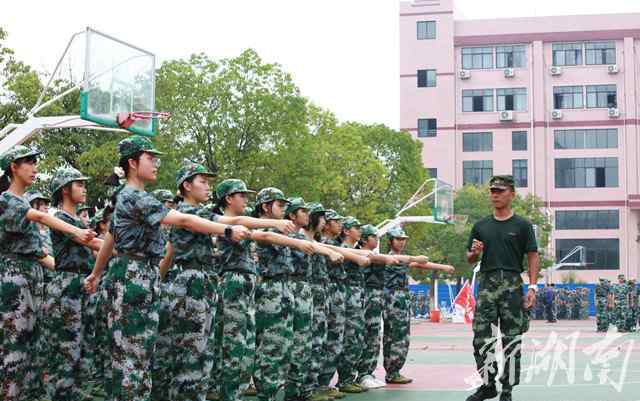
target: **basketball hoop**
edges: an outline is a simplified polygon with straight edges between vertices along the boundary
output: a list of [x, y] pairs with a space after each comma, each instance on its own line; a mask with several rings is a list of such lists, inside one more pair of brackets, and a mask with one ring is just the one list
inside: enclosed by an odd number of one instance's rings
[[170, 117], [170, 113], [166, 112], [155, 112], [146, 111], [142, 112], [122, 112], [117, 114], [117, 123], [120, 128], [124, 129], [128, 129], [132, 125], [138, 121], [143, 121], [155, 119], [166, 119]]

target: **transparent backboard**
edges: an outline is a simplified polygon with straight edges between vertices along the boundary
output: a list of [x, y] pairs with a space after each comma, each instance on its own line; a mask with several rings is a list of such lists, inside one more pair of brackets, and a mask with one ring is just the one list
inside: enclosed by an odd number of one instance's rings
[[[88, 28], [86, 32], [86, 46], [84, 74], [80, 102], [81, 109], [80, 114], [82, 119], [94, 122], [103, 126], [118, 128], [117, 117], [119, 113], [138, 112], [155, 112], [155, 56], [151, 53], [107, 35]], [[127, 128], [130, 132], [150, 136], [154, 135], [157, 131], [157, 119], [151, 118], [137, 121]]]
[[438, 179], [435, 184], [434, 193], [434, 202], [432, 210], [433, 216], [435, 221], [454, 224], [455, 222], [453, 218], [454, 210], [453, 187], [449, 184]]

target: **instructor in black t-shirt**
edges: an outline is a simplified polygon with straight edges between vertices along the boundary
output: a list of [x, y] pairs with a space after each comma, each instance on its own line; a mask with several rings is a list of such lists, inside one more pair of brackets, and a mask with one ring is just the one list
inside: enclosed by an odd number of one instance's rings
[[[498, 369], [495, 352], [495, 345], [498, 339], [496, 329], [500, 328], [505, 364], [500, 380], [502, 387], [499, 401], [512, 401], [511, 389], [520, 382], [521, 336], [528, 326], [528, 314], [524, 311], [533, 307], [535, 302], [536, 284], [539, 267], [538, 249], [532, 223], [512, 212], [512, 203], [516, 195], [513, 177], [508, 175], [492, 177], [490, 181], [490, 196], [493, 207], [493, 214], [479, 221], [474, 225], [469, 239], [467, 257], [469, 263], [476, 263], [481, 255], [481, 265], [479, 273], [479, 293], [473, 326], [474, 335], [473, 344], [477, 370], [483, 379], [483, 383], [474, 394], [468, 397], [466, 401], [480, 401], [497, 397], [496, 376]], [[522, 283], [523, 261], [525, 254], [528, 259], [529, 286], [525, 300], [522, 296]]]

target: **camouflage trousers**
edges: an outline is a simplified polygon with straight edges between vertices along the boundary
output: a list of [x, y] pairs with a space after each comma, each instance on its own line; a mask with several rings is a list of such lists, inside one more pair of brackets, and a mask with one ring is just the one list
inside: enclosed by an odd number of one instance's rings
[[151, 398], [152, 380], [151, 368], [158, 328], [159, 295], [159, 281], [157, 264], [149, 260], [136, 260], [123, 256], [115, 259], [110, 268], [112, 272], [113, 281], [112, 286], [113, 295], [112, 300], [112, 307], [109, 319], [113, 337], [112, 366], [112, 398], [119, 401], [147, 401]]
[[256, 288], [256, 367], [254, 379], [259, 400], [275, 400], [277, 392], [285, 387], [293, 336], [293, 318], [292, 311], [293, 297], [287, 280], [275, 280], [267, 278], [263, 278]]
[[[98, 349], [96, 334], [98, 306], [101, 294], [97, 291], [93, 294], [87, 295], [83, 298], [82, 315], [83, 339], [81, 361], [81, 367], [83, 375], [83, 380], [92, 380], [97, 377], [98, 370], [96, 366]], [[81, 275], [83, 280], [85, 275]]]
[[212, 324], [212, 338], [209, 342], [210, 351], [209, 353], [212, 357], [212, 368], [209, 379], [208, 392], [220, 392], [222, 369], [221, 359], [222, 353], [222, 320], [219, 313], [220, 309], [221, 297], [218, 295], [219, 287], [217, 276], [210, 274], [210, 277], [212, 285], [215, 290], [217, 301], [213, 308], [213, 312], [214, 318]]
[[344, 348], [338, 360], [338, 387], [350, 384], [355, 384], [357, 379], [359, 365], [363, 351], [364, 329], [365, 324], [364, 319], [363, 287], [350, 285], [345, 286], [345, 317]]
[[376, 368], [380, 352], [381, 334], [381, 327], [384, 293], [383, 289], [371, 288], [365, 288], [364, 301], [364, 316], [365, 320], [364, 337], [364, 344], [361, 359], [358, 370], [358, 376], [363, 377], [367, 375], [372, 375]]
[[255, 275], [246, 273], [230, 272], [224, 272], [221, 277], [219, 294], [220, 300], [218, 314], [218, 318], [222, 320], [222, 330], [221, 347], [222, 353], [221, 378], [221, 400], [226, 401], [236, 401], [241, 399], [241, 392], [248, 387], [253, 373], [252, 368], [255, 350], [255, 341], [251, 344], [251, 337], [255, 338], [255, 305], [254, 301], [256, 281]]
[[169, 399], [173, 400], [196, 401], [204, 401], [213, 363], [213, 357], [210, 353], [213, 349], [208, 342], [213, 341], [213, 324], [216, 300], [215, 290], [207, 273], [202, 270], [183, 268], [172, 282], [169, 289], [169, 297], [170, 312], [169, 323], [171, 336], [170, 357], [169, 364], [172, 368], [169, 379], [170, 383]]
[[384, 296], [383, 319], [384, 323], [383, 340], [383, 363], [386, 374], [386, 379], [390, 379], [398, 375], [405, 363], [409, 347], [410, 323], [410, 294], [408, 290], [404, 288], [388, 289], [384, 290]]
[[72, 272], [58, 272], [47, 286], [47, 293], [43, 310], [44, 314], [47, 318], [43, 330], [48, 340], [48, 376], [46, 382], [47, 392], [52, 400], [61, 401], [74, 401], [83, 399], [83, 394], [80, 389], [83, 382], [81, 363], [82, 350], [84, 342], [83, 336], [84, 332], [82, 321], [83, 311], [86, 295], [83, 288], [83, 275]]
[[327, 338], [324, 349], [324, 353], [326, 356], [325, 363], [319, 378], [319, 384], [321, 388], [328, 387], [337, 369], [337, 362], [339, 357], [343, 351], [343, 345], [345, 326], [345, 290], [343, 284], [332, 281], [328, 284], [327, 293], [328, 306], [327, 313]]
[[327, 296], [327, 284], [311, 283], [311, 289], [313, 296], [312, 334], [312, 346], [310, 366], [307, 373], [306, 381], [307, 393], [317, 390], [320, 386], [319, 381], [319, 377], [327, 357], [324, 349], [327, 337], [327, 311], [328, 307]]
[[313, 295], [310, 284], [305, 280], [299, 280], [295, 279], [289, 282], [293, 298], [292, 314], [293, 320], [293, 341], [291, 349], [290, 361], [285, 392], [285, 399], [307, 399], [311, 394], [311, 390], [306, 384], [307, 372], [311, 362], [311, 355], [313, 342], [312, 335], [313, 303]]
[[113, 384], [112, 365], [111, 361], [113, 348], [113, 339], [111, 327], [109, 323], [109, 317], [112, 310], [113, 300], [113, 290], [111, 274], [110, 270], [106, 270], [96, 293], [98, 295], [96, 311], [95, 332], [95, 343], [96, 347], [95, 360], [96, 377], [102, 384], [103, 389], [107, 396], [106, 400], [109, 400], [112, 392]]
[[630, 332], [635, 331], [636, 327], [637, 319], [637, 309], [633, 307], [629, 307], [626, 312], [625, 321], [625, 329]]
[[32, 397], [40, 397], [45, 391], [43, 377], [46, 371], [48, 362], [47, 359], [49, 347], [49, 340], [44, 334], [43, 329], [43, 325], [38, 322], [43, 322], [43, 307], [46, 295], [46, 287], [45, 276], [47, 272], [55, 274], [38, 263], [35, 263], [31, 275], [31, 279], [34, 289], [33, 295], [34, 303], [34, 309], [36, 313], [36, 324], [34, 328], [34, 341], [36, 345], [36, 353], [34, 356], [34, 364], [32, 368], [34, 372], [34, 380], [31, 385], [31, 391]]
[[614, 317], [614, 322], [619, 332], [623, 332], [626, 331], [626, 317], [628, 313], [628, 308], [629, 310], [628, 304], [624, 302], [617, 301], [613, 311]]
[[169, 393], [171, 380], [174, 368], [170, 355], [172, 348], [172, 335], [173, 323], [171, 320], [171, 310], [173, 309], [170, 298], [170, 288], [179, 272], [179, 270], [175, 265], [170, 267], [163, 278], [160, 283], [159, 305], [158, 316], [158, 330], [155, 345], [155, 350], [152, 357], [152, 379], [153, 383], [151, 399], [155, 401], [162, 401], [166, 399]]
[[607, 309], [607, 299], [598, 297], [596, 300], [596, 319], [597, 331], [604, 332], [608, 331], [609, 323], [609, 313]]
[[502, 348], [504, 355], [504, 368], [500, 381], [503, 387], [508, 389], [520, 383], [521, 345], [522, 335], [528, 323], [523, 307], [522, 282], [520, 273], [497, 270], [479, 274], [479, 292], [475, 315], [472, 327], [474, 332], [473, 345], [477, 370], [485, 384], [494, 384], [498, 369], [498, 363], [496, 357], [496, 344], [499, 338], [497, 331], [498, 326], [502, 337]]
[[4, 401], [11, 401], [32, 399], [29, 393], [33, 389], [29, 388], [36, 379], [34, 369], [36, 346], [34, 335], [37, 319], [33, 295], [35, 288], [31, 272], [37, 262], [24, 260], [16, 260], [3, 257], [0, 260], [0, 325], [1, 329], [0, 334], [0, 398]]

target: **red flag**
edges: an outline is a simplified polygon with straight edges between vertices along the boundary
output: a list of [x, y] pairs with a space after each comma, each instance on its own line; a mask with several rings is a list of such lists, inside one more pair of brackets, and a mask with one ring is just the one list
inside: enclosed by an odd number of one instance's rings
[[454, 300], [454, 305], [457, 311], [464, 315], [465, 323], [471, 323], [473, 322], [476, 303], [473, 292], [468, 280], [462, 288]]

